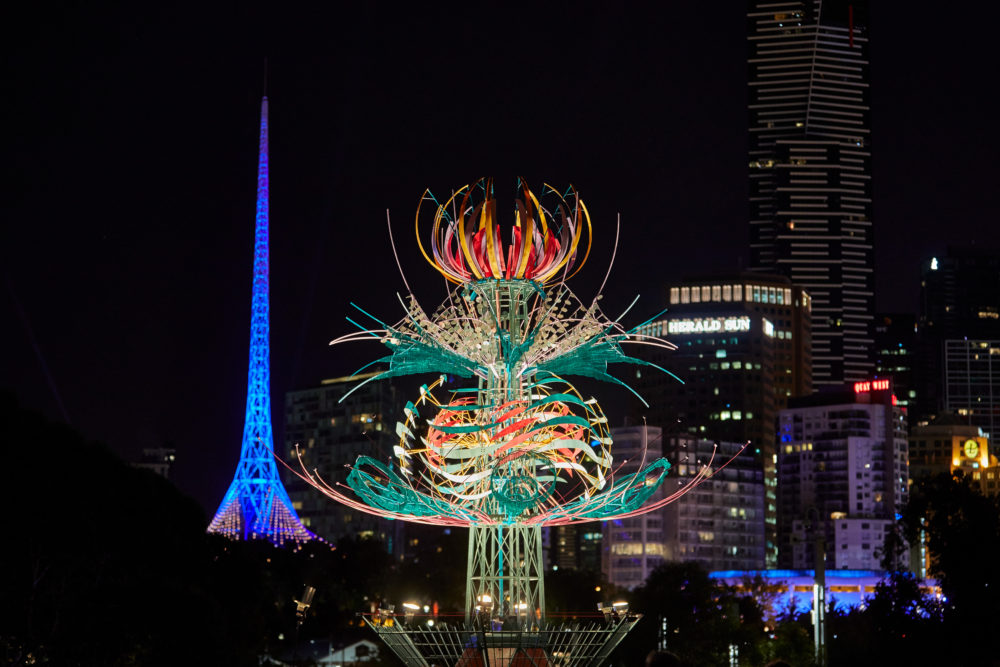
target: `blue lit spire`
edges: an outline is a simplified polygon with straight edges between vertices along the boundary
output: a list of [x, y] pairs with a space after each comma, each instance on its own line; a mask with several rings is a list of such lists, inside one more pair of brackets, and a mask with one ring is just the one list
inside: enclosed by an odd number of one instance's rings
[[240, 459], [234, 479], [208, 528], [208, 532], [221, 534], [231, 539], [254, 539], [265, 538], [280, 546], [289, 541], [299, 543], [316, 537], [302, 525], [283, 486], [274, 460], [270, 397], [269, 332], [269, 189], [268, 166], [268, 102], [265, 96], [262, 101], [261, 112], [253, 273], [250, 349], [246, 412]]

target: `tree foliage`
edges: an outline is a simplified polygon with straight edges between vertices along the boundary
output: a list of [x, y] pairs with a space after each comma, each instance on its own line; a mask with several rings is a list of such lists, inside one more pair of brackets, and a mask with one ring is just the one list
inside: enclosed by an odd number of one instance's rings
[[[205, 533], [206, 518], [199, 506], [158, 475], [128, 466], [104, 446], [90, 442], [71, 429], [17, 408], [9, 397], [0, 397], [0, 501], [7, 510], [4, 545], [0, 552], [0, 652], [4, 664], [106, 665], [257, 664], [262, 653], [291, 655], [293, 639], [371, 637], [356, 616], [372, 600], [398, 584], [400, 573], [381, 544], [347, 540], [335, 550], [321, 543], [309, 543], [298, 551], [276, 548], [267, 542], [234, 542]], [[311, 613], [297, 634], [294, 600], [308, 583], [318, 589]]]
[[910, 544], [918, 544], [924, 539], [930, 554], [930, 575], [938, 579], [944, 592], [943, 621], [953, 636], [975, 637], [973, 641], [951, 642], [952, 657], [965, 664], [990, 664], [988, 637], [1000, 615], [1000, 570], [995, 565], [1000, 559], [1000, 502], [996, 496], [984, 496], [972, 481], [960, 473], [953, 475], [944, 474], [922, 480], [915, 484], [902, 520], [906, 537]]
[[949, 658], [952, 648], [948, 643], [943, 622], [943, 605], [935, 596], [922, 590], [919, 581], [910, 573], [894, 572], [876, 586], [874, 595], [867, 598], [864, 605], [843, 613], [833, 610], [827, 617], [828, 654], [830, 665], [936, 664]]

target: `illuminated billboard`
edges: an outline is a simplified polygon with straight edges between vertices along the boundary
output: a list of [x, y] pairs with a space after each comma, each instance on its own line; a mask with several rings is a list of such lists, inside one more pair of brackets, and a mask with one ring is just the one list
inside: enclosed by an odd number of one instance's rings
[[750, 316], [739, 316], [737, 317], [713, 317], [667, 320], [667, 335], [679, 335], [705, 333], [725, 333], [748, 332], [750, 328]]

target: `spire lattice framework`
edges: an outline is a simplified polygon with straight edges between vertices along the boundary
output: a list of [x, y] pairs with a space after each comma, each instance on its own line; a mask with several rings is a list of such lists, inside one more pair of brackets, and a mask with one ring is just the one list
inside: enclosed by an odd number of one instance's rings
[[302, 525], [279, 476], [273, 453], [273, 438], [270, 397], [269, 308], [269, 184], [268, 161], [268, 102], [266, 97], [262, 99], [258, 169], [249, 365], [246, 411], [240, 458], [234, 478], [207, 530], [234, 539], [267, 539], [280, 547], [289, 542], [300, 543], [317, 537]]

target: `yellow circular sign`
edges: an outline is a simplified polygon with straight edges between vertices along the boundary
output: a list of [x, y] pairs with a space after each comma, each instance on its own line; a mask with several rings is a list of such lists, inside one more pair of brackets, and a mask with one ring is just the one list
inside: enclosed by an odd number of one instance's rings
[[963, 446], [964, 452], [968, 458], [973, 459], [977, 457], [979, 452], [979, 445], [977, 441], [973, 439], [968, 439], [970, 440], [966, 440]]

